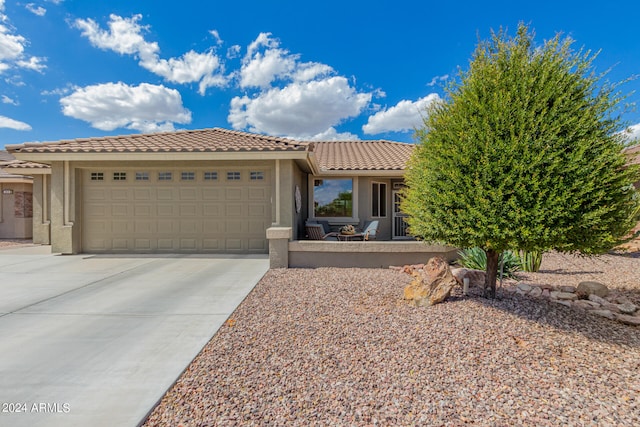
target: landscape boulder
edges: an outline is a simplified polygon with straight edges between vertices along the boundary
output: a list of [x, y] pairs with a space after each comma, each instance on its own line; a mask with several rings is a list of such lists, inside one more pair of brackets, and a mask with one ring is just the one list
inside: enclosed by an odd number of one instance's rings
[[452, 274], [448, 264], [445, 260], [439, 257], [432, 257], [427, 263], [421, 272], [415, 271], [412, 275], [415, 279], [405, 288], [404, 293], [405, 298], [417, 306], [434, 305], [444, 301], [450, 294], [453, 288], [459, 284]]
[[462, 286], [465, 278], [469, 278], [469, 287], [483, 287], [485, 280], [485, 271], [473, 269], [461, 268], [454, 268], [450, 270], [452, 274], [458, 283]]
[[584, 281], [579, 283], [575, 291], [579, 298], [584, 299], [588, 299], [590, 295], [595, 295], [601, 298], [605, 297], [609, 294], [609, 290], [606, 285], [598, 282], [592, 281]]

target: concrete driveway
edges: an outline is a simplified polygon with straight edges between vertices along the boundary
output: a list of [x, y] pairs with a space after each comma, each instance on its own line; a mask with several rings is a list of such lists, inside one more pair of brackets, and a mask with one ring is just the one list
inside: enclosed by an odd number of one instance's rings
[[0, 406], [0, 426], [137, 426], [269, 268], [267, 256], [208, 256], [204, 255], [134, 256], [50, 255], [48, 246], [0, 250]]

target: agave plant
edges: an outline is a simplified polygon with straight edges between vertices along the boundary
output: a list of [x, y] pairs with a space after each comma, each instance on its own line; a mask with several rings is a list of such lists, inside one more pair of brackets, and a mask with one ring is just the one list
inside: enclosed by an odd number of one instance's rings
[[[477, 247], [466, 249], [458, 252], [459, 258], [458, 262], [465, 268], [481, 270], [486, 271], [487, 260], [485, 251]], [[499, 258], [499, 265], [504, 261], [503, 270], [503, 276], [514, 278], [516, 273], [520, 270], [520, 259], [518, 255], [511, 251], [507, 250], [502, 253]]]
[[543, 252], [539, 251], [529, 251], [521, 250], [520, 253], [521, 269], [526, 272], [535, 272], [539, 271], [542, 262]]

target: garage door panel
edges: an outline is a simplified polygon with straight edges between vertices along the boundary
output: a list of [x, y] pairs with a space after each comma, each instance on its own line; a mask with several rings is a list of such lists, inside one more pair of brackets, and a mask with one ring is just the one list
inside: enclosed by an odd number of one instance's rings
[[175, 200], [174, 196], [174, 192], [172, 188], [157, 188], [156, 191], [156, 196], [157, 200], [162, 200], [171, 201]]
[[242, 188], [227, 188], [225, 192], [225, 200], [232, 201], [242, 200]]
[[[181, 170], [148, 168], [148, 180], [116, 180], [114, 172], [126, 172], [128, 177], [137, 175], [125, 169], [85, 171], [82, 189], [83, 211], [82, 250], [92, 252], [202, 252], [265, 253], [269, 249], [264, 230], [272, 223], [271, 183], [264, 179], [249, 180], [249, 168], [241, 170], [241, 180], [226, 180], [227, 170], [223, 168], [218, 171], [218, 179], [205, 180], [203, 170], [196, 170], [194, 181], [181, 180]], [[159, 172], [172, 172], [173, 181], [158, 181]], [[91, 172], [100, 173], [105, 179], [91, 180]]]
[[226, 249], [232, 251], [239, 251], [243, 249], [242, 244], [242, 239], [226, 239]]
[[225, 207], [225, 215], [228, 217], [239, 217], [243, 215], [243, 209], [244, 205], [240, 204], [227, 204]]
[[197, 189], [193, 188], [181, 188], [180, 191], [180, 200], [196, 200], [197, 198]]
[[175, 205], [171, 204], [166, 204], [162, 203], [164, 204], [157, 204], [156, 209], [157, 215], [163, 217], [169, 217], [176, 216], [176, 214], [177, 210]]
[[206, 201], [217, 201], [221, 200], [221, 193], [220, 189], [215, 188], [203, 188], [201, 194], [202, 192], [202, 199]]
[[138, 204], [134, 206], [134, 215], [136, 218], [141, 217], [150, 217], [152, 214], [152, 207], [150, 204], [146, 204], [142, 205]]
[[152, 193], [150, 189], [135, 189], [133, 192], [135, 202], [136, 201], [146, 201], [151, 200], [152, 196], [151, 192]]
[[123, 201], [127, 201], [130, 200], [130, 193], [131, 192], [126, 189], [112, 189], [110, 193], [111, 200]]
[[202, 222], [195, 220], [181, 220], [179, 230], [182, 236], [184, 234], [195, 233], [200, 233], [202, 230]]
[[161, 238], [157, 239], [157, 248], [160, 250], [166, 250], [164, 251], [170, 250], [174, 250], [175, 246], [174, 245], [174, 239], [166, 238]]
[[111, 215], [114, 216], [129, 217], [129, 218], [133, 217], [133, 213], [131, 212], [130, 211], [130, 205], [124, 204], [112, 204], [111, 207]]
[[267, 201], [268, 199], [268, 190], [265, 188], [250, 188], [248, 191], [248, 200], [253, 201]]
[[221, 215], [221, 206], [218, 204], [204, 204], [203, 207], [203, 215], [206, 217], [216, 217]]
[[181, 204], [179, 209], [180, 215], [181, 216], [194, 216], [198, 215], [198, 208], [196, 204]]
[[135, 242], [135, 249], [138, 250], [148, 250], [152, 249], [151, 243], [151, 239], [135, 239], [134, 244]]

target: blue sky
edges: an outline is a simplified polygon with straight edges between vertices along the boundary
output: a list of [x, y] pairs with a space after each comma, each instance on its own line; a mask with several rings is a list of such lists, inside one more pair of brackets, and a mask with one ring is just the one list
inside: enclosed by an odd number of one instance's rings
[[[601, 52], [595, 63], [598, 72], [612, 68], [606, 79], [616, 82], [640, 73], [640, 35], [634, 22], [640, 11], [639, 1], [603, 2], [566, 1], [506, 2], [346, 1], [301, 2], [297, 1], [183, 1], [176, 3], [152, 1], [0, 0], [0, 148], [6, 144], [149, 132], [218, 127], [306, 139], [384, 139], [412, 142], [414, 126], [420, 125], [420, 109], [443, 94], [442, 85], [466, 67], [479, 38], [486, 39], [492, 29], [507, 27], [512, 35], [520, 21], [534, 28], [539, 43], [560, 32], [575, 39], [575, 46]], [[640, 136], [640, 111], [633, 106], [640, 100], [640, 78], [621, 87], [631, 107], [621, 117]]]

